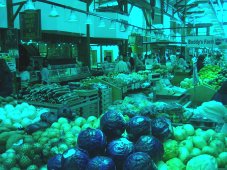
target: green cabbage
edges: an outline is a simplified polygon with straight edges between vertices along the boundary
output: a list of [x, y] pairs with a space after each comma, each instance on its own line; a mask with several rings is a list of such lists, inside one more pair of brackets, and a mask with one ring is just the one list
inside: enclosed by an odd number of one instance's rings
[[177, 157], [179, 153], [179, 147], [177, 141], [169, 139], [170, 140], [168, 140], [163, 143], [164, 147], [164, 153], [163, 160], [165, 161], [170, 159], [173, 158]]
[[185, 168], [185, 166], [181, 160], [177, 158], [173, 158], [169, 160], [166, 162], [166, 163], [168, 167], [168, 170], [184, 170]]

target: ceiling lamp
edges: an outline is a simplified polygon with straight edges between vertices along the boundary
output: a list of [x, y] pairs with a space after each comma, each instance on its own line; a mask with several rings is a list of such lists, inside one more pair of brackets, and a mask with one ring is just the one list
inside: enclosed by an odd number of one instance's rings
[[90, 15], [87, 15], [87, 18], [85, 24], [87, 25], [91, 25], [92, 23]]
[[126, 31], [125, 24], [121, 23], [120, 26], [120, 32], [125, 32]]
[[58, 17], [59, 15], [54, 5], [52, 5], [52, 9], [49, 15], [51, 17]]
[[78, 21], [78, 19], [74, 11], [71, 11], [71, 13], [68, 21], [70, 22], [74, 22]]
[[116, 28], [116, 22], [115, 21], [111, 21], [111, 24], [109, 28], [111, 30], [115, 30]]
[[6, 5], [4, 2], [4, 0], [0, 0], [0, 7], [5, 7]]
[[25, 5], [25, 10], [35, 10], [34, 3], [33, 4], [32, 0], [27, 0], [26, 4]]
[[100, 21], [98, 27], [100, 28], [104, 28], [106, 26], [104, 21], [103, 18], [100, 18]]

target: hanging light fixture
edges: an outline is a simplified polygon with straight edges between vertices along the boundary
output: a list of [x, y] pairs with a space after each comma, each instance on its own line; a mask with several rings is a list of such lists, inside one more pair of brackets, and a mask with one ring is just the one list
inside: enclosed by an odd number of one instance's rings
[[87, 15], [86, 21], [85, 24], [87, 25], [91, 25], [92, 23], [90, 15]]
[[110, 27], [108, 28], [111, 30], [115, 30], [116, 28], [116, 22], [112, 20], [111, 23]]
[[71, 13], [68, 21], [70, 22], [74, 22], [78, 21], [78, 19], [75, 13], [76, 12], [71, 10]]
[[126, 31], [125, 24], [121, 23], [120, 26], [120, 32], [125, 32]]
[[6, 5], [4, 2], [4, 0], [0, 0], [0, 7], [5, 7]]
[[26, 4], [25, 5], [25, 10], [35, 10], [34, 3], [33, 4], [32, 0], [27, 0]]
[[104, 28], [106, 26], [103, 18], [100, 18], [100, 21], [98, 27], [100, 28]]
[[49, 15], [51, 17], [58, 17], [59, 15], [57, 11], [55, 6], [53, 5], [52, 4], [52, 9]]

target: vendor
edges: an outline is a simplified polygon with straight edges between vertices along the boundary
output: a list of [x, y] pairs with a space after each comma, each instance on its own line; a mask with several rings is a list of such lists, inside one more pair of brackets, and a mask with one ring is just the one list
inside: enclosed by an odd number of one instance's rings
[[212, 100], [214, 100], [222, 103], [223, 105], [227, 105], [227, 81], [223, 82], [223, 83], [221, 87], [216, 93], [213, 97]]
[[4, 59], [0, 59], [0, 96], [5, 97], [9, 96], [10, 95], [13, 93], [13, 85], [12, 74]]
[[121, 54], [119, 57], [119, 61], [116, 65], [115, 68], [115, 72], [124, 73], [129, 73], [130, 71], [127, 63], [123, 60], [123, 56]]

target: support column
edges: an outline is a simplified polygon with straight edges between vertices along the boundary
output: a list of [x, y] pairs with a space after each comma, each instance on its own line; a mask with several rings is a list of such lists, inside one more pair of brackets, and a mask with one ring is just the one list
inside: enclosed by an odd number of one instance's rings
[[7, 11], [7, 24], [8, 28], [14, 28], [13, 13], [13, 4], [12, 0], [8, 0], [6, 1]]

